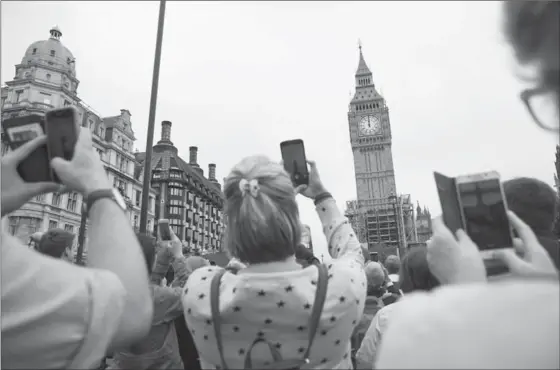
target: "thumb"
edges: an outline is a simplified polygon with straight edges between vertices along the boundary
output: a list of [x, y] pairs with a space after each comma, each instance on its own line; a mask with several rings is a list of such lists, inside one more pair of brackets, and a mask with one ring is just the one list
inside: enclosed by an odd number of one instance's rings
[[307, 185], [300, 185], [295, 188], [295, 193], [298, 194], [306, 190], [307, 189]]
[[70, 162], [65, 160], [64, 159], [59, 157], [56, 157], [51, 160], [50, 164], [54, 171], [59, 175], [65, 172], [69, 172]]
[[497, 250], [492, 253], [492, 257], [506, 264], [512, 272], [520, 273], [532, 267], [528, 263], [524, 261], [516, 255], [513, 249], [509, 249], [505, 250]]

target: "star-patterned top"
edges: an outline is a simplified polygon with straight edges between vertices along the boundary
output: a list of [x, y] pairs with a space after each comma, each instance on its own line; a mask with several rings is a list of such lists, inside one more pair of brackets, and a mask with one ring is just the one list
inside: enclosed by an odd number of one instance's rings
[[[226, 363], [230, 369], [243, 368], [245, 355], [255, 338], [263, 337], [272, 343], [285, 359], [301, 359], [308, 344], [308, 326], [317, 286], [318, 270], [313, 266], [299, 270], [266, 273], [245, 271], [236, 275], [226, 272], [221, 281], [220, 292], [220, 310], [222, 321], [221, 331]], [[342, 214], [333, 199], [329, 198], [318, 204], [316, 208], [322, 223], [333, 261], [328, 264], [329, 278], [327, 297], [310, 355], [310, 366], [315, 369], [351, 369], [350, 346], [350, 337], [362, 314], [366, 295], [366, 277], [363, 269], [364, 261], [359, 243], [348, 221]], [[182, 300], [186, 320], [200, 355], [201, 365], [205, 370], [221, 366], [214, 333], [210, 304], [210, 288], [212, 277], [220, 268], [213, 266], [201, 268], [193, 272], [186, 284]], [[253, 368], [270, 363], [272, 358], [266, 345], [258, 344], [252, 351]]]

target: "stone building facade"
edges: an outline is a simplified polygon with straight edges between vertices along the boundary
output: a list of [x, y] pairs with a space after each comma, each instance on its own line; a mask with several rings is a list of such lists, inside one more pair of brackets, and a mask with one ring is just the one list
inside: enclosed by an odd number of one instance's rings
[[[26, 49], [20, 64], [15, 66], [15, 75], [13, 80], [5, 82], [1, 90], [2, 119], [33, 114], [44, 115], [47, 110], [69, 106], [77, 108], [80, 126], [91, 130], [94, 146], [104, 164], [107, 173], [114, 186], [121, 189], [127, 204], [127, 214], [131, 223], [135, 228], [139, 227], [142, 179], [135, 175], [135, 169], [138, 165], [134, 153], [135, 138], [131, 120], [131, 113], [124, 108], [116, 116], [104, 117], [86, 104], [78, 95], [79, 80], [76, 75], [76, 62], [72, 52], [61, 43], [62, 32], [55, 26], [50, 31], [50, 39], [34, 42]], [[18, 210], [9, 215], [9, 230], [25, 242], [31, 234], [37, 231], [45, 231], [51, 228], [61, 228], [77, 234], [80, 226], [82, 203], [82, 196], [76, 193], [62, 194], [55, 193], [38, 196]], [[151, 189], [148, 217], [148, 224], [151, 229], [154, 224], [156, 191]], [[8, 151], [6, 143], [2, 139], [2, 155]]]

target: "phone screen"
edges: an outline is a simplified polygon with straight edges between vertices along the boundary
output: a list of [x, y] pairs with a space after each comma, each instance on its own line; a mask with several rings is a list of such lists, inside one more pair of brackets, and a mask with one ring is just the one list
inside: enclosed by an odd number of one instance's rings
[[75, 147], [77, 140], [77, 128], [75, 120], [75, 112], [73, 108], [68, 108], [66, 109], [56, 110], [48, 112], [46, 116], [46, 126], [48, 147], [50, 158], [61, 157], [67, 160], [71, 160], [73, 156]]
[[466, 225], [467, 233], [480, 250], [488, 250], [513, 247], [512, 235], [506, 212], [506, 208], [499, 179], [490, 179], [475, 182], [458, 184], [458, 191], [461, 204]]
[[[12, 150], [15, 150], [29, 141], [44, 134], [43, 123], [43, 117], [36, 115], [30, 115], [12, 118], [8, 118], [2, 121], [2, 125], [5, 133], [6, 138]], [[25, 182], [48, 182], [52, 181], [51, 172], [46, 145], [42, 145], [35, 150], [26, 158], [20, 162], [17, 169], [20, 176]]]
[[169, 241], [172, 239], [171, 234], [170, 226], [168, 221], [166, 219], [165, 221], [161, 220], [158, 224], [159, 228], [159, 231], [161, 240], [165, 241]]
[[281, 143], [281, 152], [285, 170], [290, 174], [292, 181], [295, 186], [302, 185], [308, 185], [309, 180], [309, 176], [306, 159], [304, 145], [302, 140], [293, 140]]

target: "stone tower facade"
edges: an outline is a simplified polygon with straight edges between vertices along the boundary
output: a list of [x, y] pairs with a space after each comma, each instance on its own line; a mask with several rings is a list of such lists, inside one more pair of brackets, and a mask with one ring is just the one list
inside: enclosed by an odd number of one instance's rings
[[366, 63], [360, 45], [358, 68], [355, 75], [355, 93], [349, 105], [348, 117], [349, 133], [354, 161], [357, 200], [347, 202], [346, 214], [353, 226], [361, 243], [367, 243], [369, 249], [377, 251], [381, 246], [388, 249], [382, 253], [399, 255], [405, 253], [408, 242], [416, 242], [416, 228], [410, 194], [397, 194], [395, 174], [392, 152], [392, 139], [389, 109], [383, 96], [378, 92], [374, 83], [372, 73]]
[[365, 61], [360, 47], [359, 63], [355, 78], [356, 90], [349, 108], [348, 116], [351, 144], [353, 153], [358, 203], [366, 205], [377, 199], [385, 199], [397, 193], [396, 189], [395, 174], [391, 147], [392, 143], [391, 127], [388, 108], [384, 98], [378, 92], [373, 81], [372, 74]]

